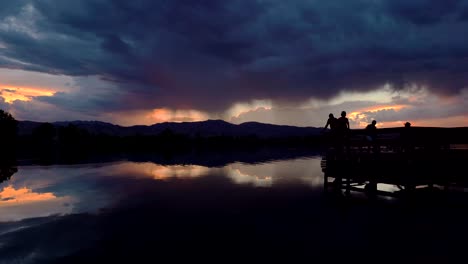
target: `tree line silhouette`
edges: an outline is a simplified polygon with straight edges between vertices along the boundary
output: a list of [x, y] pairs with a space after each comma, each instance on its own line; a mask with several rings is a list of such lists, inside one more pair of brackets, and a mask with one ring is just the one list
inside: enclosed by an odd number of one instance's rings
[[[0, 134], [2, 142], [2, 153], [10, 155], [16, 155], [23, 159], [27, 158], [38, 159], [45, 163], [54, 163], [60, 160], [68, 162], [75, 162], [96, 154], [114, 155], [138, 153], [144, 152], [149, 153], [166, 153], [170, 155], [183, 153], [218, 152], [228, 153], [232, 151], [241, 151], [250, 152], [262, 149], [271, 149], [271, 151], [295, 151], [299, 149], [323, 149], [334, 143], [330, 141], [329, 132], [320, 135], [300, 136], [287, 136], [275, 138], [261, 138], [254, 134], [243, 136], [208, 136], [179, 134], [170, 129], [166, 129], [159, 134], [151, 135], [143, 135], [119, 136], [100, 133], [101, 134], [92, 133], [73, 124], [62, 126], [47, 123], [43, 123], [35, 128], [31, 134], [17, 136], [17, 121], [7, 112], [0, 110]], [[346, 126], [346, 135], [351, 139], [367, 135], [371, 135], [374, 144], [379, 144], [383, 141], [378, 137], [385, 135], [397, 134], [402, 136], [398, 139], [385, 144], [405, 144], [409, 146], [423, 144], [427, 147], [435, 146], [434, 148], [451, 143], [466, 143], [467, 128], [457, 128], [453, 129], [412, 127], [407, 131], [403, 131], [404, 127], [398, 128], [385, 128], [371, 131], [364, 129], [349, 129], [345, 117], [347, 113], [342, 113], [343, 122]]]
[[213, 136], [190, 135], [177, 133], [170, 129], [166, 129], [156, 135], [142, 135], [120, 136], [105, 134], [95, 134], [72, 124], [65, 126], [55, 126], [50, 123], [43, 123], [34, 129], [31, 135], [25, 135], [19, 136], [18, 145], [18, 152], [20, 156], [40, 159], [44, 163], [53, 163], [59, 160], [74, 162], [96, 154], [110, 154], [155, 153], [161, 153], [172, 155], [187, 153], [195, 154], [201, 152], [222, 152], [241, 151], [250, 152], [265, 148], [285, 149], [296, 148], [312, 148], [320, 143], [319, 138], [315, 136], [305, 137], [261, 138], [254, 134], [243, 136], [229, 136], [225, 135]]
[[10, 179], [14, 173], [16, 173], [18, 170], [16, 166], [16, 160], [15, 149], [17, 141], [17, 122], [13, 116], [9, 113], [0, 109], [0, 144], [1, 148], [0, 153], [0, 183], [1, 183]]
[[124, 136], [100, 133], [92, 133], [73, 124], [62, 126], [49, 123], [42, 123], [33, 130], [31, 134], [19, 136], [18, 145], [18, 152], [23, 157], [39, 157], [52, 160], [59, 158], [79, 158], [91, 154], [107, 154], [145, 152], [181, 153], [207, 151], [223, 151], [242, 150], [249, 151], [262, 148], [306, 148], [318, 146], [321, 142], [317, 135], [306, 136], [284, 136], [273, 138], [260, 137], [253, 133], [248, 135], [238, 136], [224, 135], [208, 136], [197, 133], [191, 135], [178, 133], [168, 128], [157, 134], [151, 135], [144, 135], [140, 134]]

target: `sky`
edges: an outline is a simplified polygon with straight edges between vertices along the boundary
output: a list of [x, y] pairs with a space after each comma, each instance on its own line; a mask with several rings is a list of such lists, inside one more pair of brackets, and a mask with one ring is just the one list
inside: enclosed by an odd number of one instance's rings
[[324, 127], [329, 113], [339, 116], [344, 109], [353, 129], [363, 127], [375, 119], [379, 128], [401, 126], [408, 121], [417, 126], [434, 126], [453, 127], [468, 126], [468, 0], [327, 0], [230, 0], [87, 0], [73, 1], [51, 0], [0, 1], [0, 108], [9, 112], [17, 119], [47, 122], [70, 120], [97, 120], [127, 126], [159, 123], [222, 119], [236, 124], [251, 121], [287, 125]]

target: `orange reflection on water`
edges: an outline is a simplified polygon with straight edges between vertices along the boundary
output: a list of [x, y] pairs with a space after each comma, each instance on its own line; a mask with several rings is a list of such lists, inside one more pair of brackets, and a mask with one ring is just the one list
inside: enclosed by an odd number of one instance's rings
[[285, 182], [294, 182], [305, 183], [311, 186], [321, 186], [323, 179], [320, 164], [320, 159], [316, 158], [306, 158], [302, 159], [279, 161], [257, 164], [234, 163], [223, 167], [208, 167], [196, 165], [161, 165], [150, 162], [123, 162], [106, 168], [110, 174], [124, 176], [152, 178], [156, 180], [185, 179], [191, 179], [212, 175], [221, 175], [226, 176], [232, 180], [234, 184], [247, 184], [259, 187], [271, 187], [276, 184], [281, 184]]
[[192, 165], [183, 165], [163, 166], [154, 164], [151, 169], [151, 173], [154, 178], [160, 180], [171, 178], [173, 177], [178, 178], [192, 178], [199, 177], [208, 173], [210, 168], [200, 166]]
[[30, 189], [25, 187], [16, 189], [11, 186], [6, 186], [0, 193], [0, 206], [12, 204], [26, 203], [30, 203], [34, 202], [52, 200], [58, 198], [52, 193], [35, 193]]
[[70, 196], [57, 197], [57, 196], [50, 192], [41, 193], [35, 192], [31, 189], [26, 187], [16, 188], [12, 186], [6, 186], [0, 193], [0, 222], [13, 221], [35, 217], [44, 217], [52, 215], [59, 215], [68, 214], [73, 211], [73, 205], [77, 200]]
[[144, 177], [148, 177], [159, 180], [164, 180], [172, 178], [195, 178], [200, 177], [207, 174], [211, 171], [210, 168], [196, 165], [170, 165], [166, 166], [153, 163], [149, 162], [144, 162], [140, 163], [122, 163], [115, 167], [115, 169], [119, 174], [132, 175], [140, 175]]

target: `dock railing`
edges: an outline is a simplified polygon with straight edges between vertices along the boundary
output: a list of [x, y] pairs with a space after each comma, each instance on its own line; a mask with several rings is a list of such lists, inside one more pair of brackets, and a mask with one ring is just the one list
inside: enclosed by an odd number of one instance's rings
[[468, 134], [461, 136], [456, 133], [452, 136], [446, 132], [451, 130], [420, 129], [409, 135], [403, 135], [397, 131], [383, 131], [386, 133], [379, 133], [373, 142], [368, 140], [363, 130], [352, 131], [348, 139], [343, 141], [344, 145], [330, 144], [323, 156], [322, 163], [322, 170], [324, 174], [324, 183], [326, 190], [330, 185], [329, 178], [334, 180], [333, 186], [343, 189], [348, 193], [352, 190], [373, 190], [377, 193], [377, 184], [387, 184], [396, 186], [402, 190], [410, 190], [422, 187], [430, 187], [437, 186], [447, 190], [453, 187], [460, 189], [468, 188], [468, 174], [466, 174], [466, 164], [468, 164], [468, 143], [465, 149], [463, 142], [467, 141]]

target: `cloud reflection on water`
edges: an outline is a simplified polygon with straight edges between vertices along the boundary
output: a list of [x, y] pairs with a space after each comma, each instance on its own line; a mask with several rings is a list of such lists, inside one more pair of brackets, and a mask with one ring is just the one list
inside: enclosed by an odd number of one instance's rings
[[[305, 158], [256, 164], [233, 163], [223, 167], [210, 168], [197, 165], [164, 165], [147, 162], [126, 162], [57, 166], [24, 166], [8, 181], [0, 184], [0, 190], [7, 190], [2, 198], [35, 194], [42, 198], [40, 203], [26, 203], [27, 199], [18, 199], [18, 207], [30, 212], [29, 216], [18, 216], [15, 222], [5, 223], [0, 220], [0, 263], [76, 263], [103, 260], [102, 262], [144, 262], [150, 259], [161, 262], [186, 262], [209, 259], [216, 263], [228, 256], [241, 263], [251, 254], [262, 260], [286, 259], [294, 264], [299, 259], [318, 259], [324, 257], [332, 262], [342, 262], [356, 252], [370, 252], [375, 255], [364, 255], [373, 261], [393, 248], [402, 254], [413, 253], [415, 259], [419, 259], [423, 250], [437, 248], [442, 260], [448, 255], [458, 254], [465, 243], [453, 238], [454, 233], [459, 238], [467, 237], [466, 199], [458, 200], [449, 207], [444, 201], [428, 199], [399, 203], [370, 199], [343, 199], [342, 193], [323, 193], [320, 158]], [[66, 204], [59, 197], [72, 197], [67, 209], [59, 213], [70, 215], [27, 219], [22, 218], [51, 214], [41, 203], [46, 201], [58, 201], [50, 207], [57, 210]], [[328, 246], [338, 242], [345, 245], [343, 254], [336, 254], [337, 248]], [[99, 214], [89, 213], [99, 208], [110, 208]], [[243, 249], [232, 253], [241, 244]], [[401, 234], [411, 234], [402, 240]], [[395, 263], [401, 258], [399, 253], [395, 258]]]
[[226, 174], [237, 184], [245, 184], [250, 183], [257, 187], [271, 187], [277, 185], [282, 185], [292, 183], [306, 184], [307, 186], [316, 187], [323, 185], [323, 180], [319, 158], [304, 158], [302, 159], [288, 160], [257, 164], [251, 164], [235, 163], [227, 166], [228, 173]]
[[22, 166], [10, 181], [0, 184], [0, 216], [0, 222], [18, 220], [35, 217], [87, 212], [94, 213], [107, 208], [118, 206], [122, 200], [138, 197], [142, 192], [143, 187], [148, 184], [147, 180], [163, 181], [180, 180], [187, 180], [209, 176], [223, 177], [229, 179], [233, 185], [245, 185], [255, 187], [273, 187], [288, 184], [295, 184], [313, 187], [321, 186], [323, 182], [319, 158], [305, 158], [301, 159], [267, 162], [269, 163], [253, 164], [235, 163], [222, 167], [211, 168], [197, 165], [162, 165], [149, 162], [120, 162], [103, 164], [62, 165], [46, 166]]
[[179, 178], [183, 179], [192, 178], [197, 178], [207, 174], [211, 172], [212, 173], [215, 168], [210, 168], [202, 166], [196, 165], [163, 165], [157, 164], [150, 162], [126, 162], [113, 165], [108, 167], [110, 174], [117, 175], [123, 175], [137, 177], [148, 177], [153, 178], [156, 180], [166, 180], [172, 178]]
[[66, 214], [72, 212], [72, 207], [70, 206], [75, 200], [69, 196], [58, 197], [50, 192], [41, 193], [32, 191], [32, 189], [24, 187], [15, 189], [13, 186], [6, 186], [0, 193], [0, 222], [19, 220], [27, 218], [46, 216], [57, 214]]

